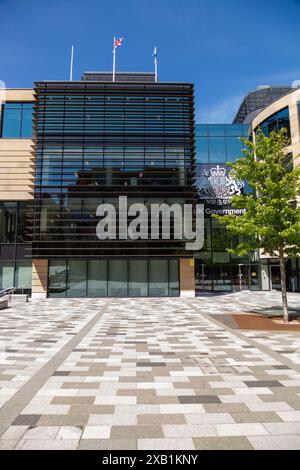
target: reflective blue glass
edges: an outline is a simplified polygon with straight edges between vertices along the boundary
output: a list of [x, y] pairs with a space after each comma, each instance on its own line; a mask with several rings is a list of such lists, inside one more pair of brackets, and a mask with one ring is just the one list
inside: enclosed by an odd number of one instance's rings
[[5, 103], [3, 107], [2, 120], [2, 138], [31, 138], [32, 136], [33, 103]]
[[2, 136], [2, 137], [7, 138], [20, 138], [21, 124], [21, 107], [11, 108], [6, 108], [6, 104], [4, 107], [3, 113]]
[[196, 162], [199, 163], [207, 163], [208, 161], [208, 139], [205, 137], [196, 137]]
[[263, 132], [267, 137], [269, 136], [271, 132], [276, 132], [280, 131], [280, 129], [284, 128], [288, 131], [287, 132], [288, 137], [291, 137], [290, 128], [290, 124], [289, 109], [290, 108], [286, 107], [269, 117], [259, 125]]
[[229, 136], [246, 136], [248, 132], [248, 125], [240, 124], [232, 124], [230, 125], [226, 125], [226, 135]]
[[212, 125], [208, 125], [208, 131], [210, 136], [224, 136], [225, 132], [225, 126], [222, 124], [210, 124]]
[[240, 158], [241, 158], [242, 154], [243, 143], [241, 141], [239, 137], [227, 137], [226, 143], [227, 145], [227, 161], [231, 161], [232, 162]]
[[21, 136], [23, 138], [31, 138], [32, 136], [32, 132], [33, 108], [33, 104], [29, 104], [23, 105], [22, 119]]
[[221, 163], [226, 162], [225, 138], [223, 137], [211, 137], [209, 140], [209, 148], [210, 162], [213, 163]]
[[197, 125], [196, 126], [196, 137], [199, 136], [205, 136], [203, 137], [207, 136], [207, 125], [205, 124], [199, 124]]

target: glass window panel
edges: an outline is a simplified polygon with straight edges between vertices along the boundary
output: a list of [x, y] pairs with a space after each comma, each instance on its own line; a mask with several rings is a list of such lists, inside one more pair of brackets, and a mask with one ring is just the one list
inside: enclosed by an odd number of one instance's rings
[[196, 136], [207, 136], [207, 125], [205, 124], [197, 124], [195, 128], [196, 132]]
[[178, 261], [176, 260], [170, 260], [169, 263], [169, 295], [172, 296], [179, 296], [179, 270]]
[[226, 135], [229, 136], [245, 136], [247, 133], [248, 126], [247, 125], [239, 124], [231, 124], [225, 126], [226, 130]]
[[210, 162], [213, 163], [221, 163], [226, 162], [225, 137], [211, 137], [209, 141]]
[[239, 137], [227, 137], [226, 143], [227, 145], [227, 161], [231, 161], [232, 162], [242, 157], [243, 156], [242, 152], [243, 144], [240, 139]]
[[253, 265], [253, 263], [250, 267], [250, 277], [251, 287], [250, 285], [251, 290], [260, 290], [260, 272], [259, 265]]
[[49, 266], [49, 282], [48, 291], [49, 297], [65, 297], [67, 288], [66, 285], [66, 260], [59, 261], [51, 260]]
[[225, 131], [225, 127], [224, 125], [214, 124], [210, 124], [212, 125], [208, 125], [208, 131], [210, 136], [224, 136]]
[[208, 139], [204, 137], [198, 138], [200, 137], [196, 138], [196, 162], [199, 163], [207, 163], [208, 161]]
[[270, 119], [268, 122], [268, 134], [269, 136], [271, 132], [276, 132], [278, 131], [277, 120], [275, 119]]
[[22, 122], [21, 137], [24, 138], [31, 138], [32, 136], [32, 130], [33, 110], [33, 105], [29, 103], [26, 107], [24, 103], [23, 107], [22, 118]]
[[287, 130], [287, 134], [289, 138], [291, 136], [290, 131], [290, 125], [289, 110], [288, 106], [269, 117], [259, 125], [259, 126], [267, 137], [272, 131], [277, 132], [282, 128], [285, 127]]
[[67, 297], [86, 297], [86, 272], [87, 264], [86, 260], [69, 260], [68, 264], [67, 289]]
[[88, 297], [103, 297], [107, 296], [107, 260], [88, 260]]
[[250, 125], [248, 123], [247, 125], [243, 125], [243, 133], [242, 135], [247, 138], [252, 137], [252, 129]]
[[[228, 291], [232, 290], [231, 273], [231, 266], [228, 264], [219, 264], [221, 265], [217, 265], [213, 266], [213, 289], [216, 291]], [[220, 262], [222, 262], [221, 259]]]
[[31, 288], [32, 272], [32, 265], [31, 261], [18, 261], [16, 266], [15, 281], [15, 287], [22, 288]]
[[0, 263], [0, 287], [1, 289], [10, 288], [14, 286], [14, 263], [9, 261], [8, 262], [4, 262]]
[[31, 208], [30, 208], [28, 203], [19, 203], [18, 205], [17, 220], [17, 242], [20, 243], [25, 242], [27, 237], [28, 225], [28, 221], [27, 219], [29, 211], [33, 209]]
[[21, 132], [21, 106], [17, 108], [11, 108], [13, 109], [8, 108], [4, 104], [3, 118], [2, 137], [5, 138], [20, 138]]
[[127, 261], [123, 260], [109, 260], [108, 279], [108, 296], [113, 297], [118, 297], [127, 296]]
[[17, 210], [16, 203], [2, 202], [4, 203], [0, 203], [0, 243], [15, 243], [16, 225]]
[[168, 260], [149, 260], [149, 296], [168, 296]]
[[148, 285], [147, 264], [147, 260], [129, 260], [129, 296], [135, 297], [139, 296], [146, 297], [148, 294]]

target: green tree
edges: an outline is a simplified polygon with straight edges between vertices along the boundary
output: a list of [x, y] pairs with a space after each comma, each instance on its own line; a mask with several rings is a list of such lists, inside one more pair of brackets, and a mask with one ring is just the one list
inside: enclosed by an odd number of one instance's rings
[[214, 216], [230, 233], [239, 237], [239, 243], [233, 248], [228, 248], [227, 251], [239, 255], [245, 255], [256, 249], [261, 249], [262, 253], [279, 257], [281, 281], [283, 316], [284, 322], [289, 322], [286, 287], [285, 260], [286, 256], [295, 257], [300, 251], [300, 208], [299, 204], [300, 188], [300, 167], [291, 165], [291, 160], [287, 154], [287, 146], [289, 142], [287, 136], [286, 129], [281, 129], [278, 133], [272, 132], [268, 138], [259, 128], [254, 142], [241, 138], [245, 146], [243, 152], [244, 156], [235, 162], [227, 165], [232, 166], [232, 174], [234, 178], [246, 181], [252, 190], [251, 192], [231, 197], [231, 203], [234, 207], [247, 209], [243, 215], [218, 215]]

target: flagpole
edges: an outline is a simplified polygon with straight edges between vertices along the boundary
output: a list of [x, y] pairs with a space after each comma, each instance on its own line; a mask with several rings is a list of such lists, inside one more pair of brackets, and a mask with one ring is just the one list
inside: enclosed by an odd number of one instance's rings
[[116, 57], [116, 52], [115, 43], [116, 39], [114, 36], [113, 49], [113, 83], [115, 80], [115, 73]]
[[159, 81], [158, 80], [158, 74], [157, 59], [157, 49], [155, 45], [154, 54], [153, 53], [154, 57], [154, 61], [155, 75], [155, 82]]
[[74, 80], [73, 79], [73, 63], [74, 51], [74, 47], [72, 44], [71, 51], [70, 67], [70, 81]]

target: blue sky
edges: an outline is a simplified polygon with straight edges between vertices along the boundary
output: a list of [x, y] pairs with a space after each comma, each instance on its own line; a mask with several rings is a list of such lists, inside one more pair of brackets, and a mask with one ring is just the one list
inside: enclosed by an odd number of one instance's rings
[[300, 53], [299, 46], [300, 0], [113, 0], [0, 0], [0, 16], [1, 20], [0, 37], [0, 79], [6, 82], [7, 87], [31, 87], [33, 81], [51, 79], [68, 80], [70, 48], [73, 43], [75, 47], [74, 79], [80, 79], [83, 70], [112, 70], [112, 36], [125, 36], [124, 44], [117, 50], [117, 69], [121, 71], [151, 71], [153, 67], [152, 51], [155, 44], [159, 49], [159, 78], [164, 81], [186, 81], [195, 83], [196, 115], [197, 122], [230, 122], [243, 96], [258, 85], [267, 84], [289, 84], [295, 80], [300, 80]]

